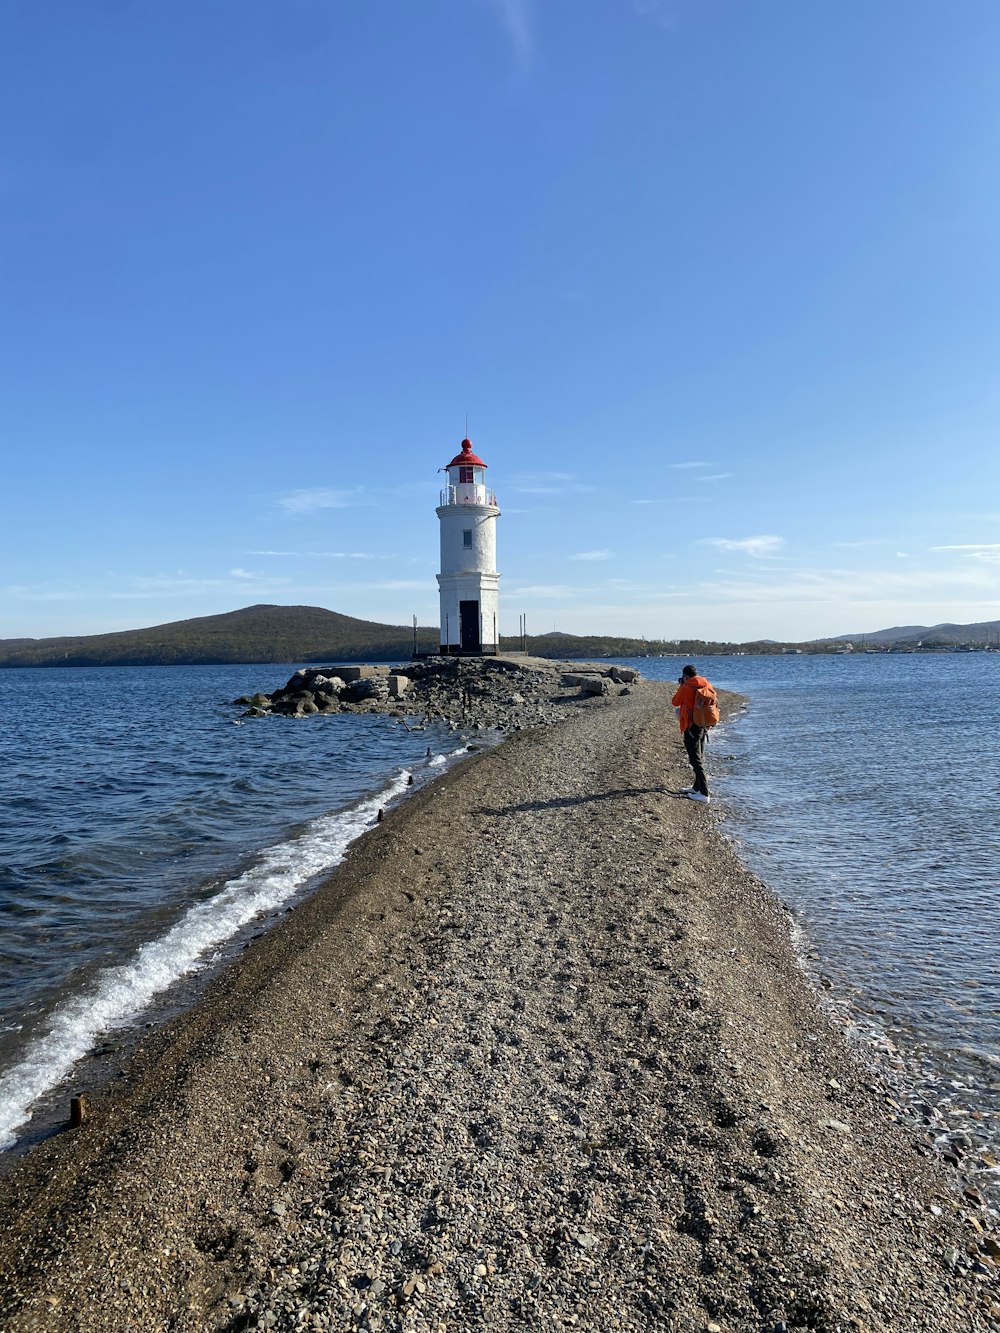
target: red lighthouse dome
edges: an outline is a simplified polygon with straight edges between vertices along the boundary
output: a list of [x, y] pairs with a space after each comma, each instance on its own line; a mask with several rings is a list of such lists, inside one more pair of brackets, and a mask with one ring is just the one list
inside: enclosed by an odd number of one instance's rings
[[461, 442], [461, 452], [446, 465], [448, 467], [463, 466], [488, 467], [474, 452], [471, 440], [467, 438]]

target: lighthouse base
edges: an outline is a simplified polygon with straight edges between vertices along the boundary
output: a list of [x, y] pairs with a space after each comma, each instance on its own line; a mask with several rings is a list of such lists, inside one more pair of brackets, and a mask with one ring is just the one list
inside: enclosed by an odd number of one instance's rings
[[477, 649], [465, 649], [460, 644], [446, 645], [442, 644], [439, 649], [439, 655], [466, 657], [497, 656], [500, 651], [499, 646], [492, 644], [482, 645]]
[[499, 648], [498, 606], [498, 575], [474, 571], [438, 575], [441, 605], [440, 634], [440, 652], [446, 655], [475, 657], [498, 654]]

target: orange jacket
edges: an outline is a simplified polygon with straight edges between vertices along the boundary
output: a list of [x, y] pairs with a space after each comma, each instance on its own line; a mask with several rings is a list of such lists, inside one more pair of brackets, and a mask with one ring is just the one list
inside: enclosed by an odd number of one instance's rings
[[686, 679], [679, 687], [672, 699], [672, 704], [679, 709], [679, 723], [682, 733], [692, 724], [692, 710], [694, 705], [697, 689], [709, 685], [709, 681], [703, 676], [697, 675]]

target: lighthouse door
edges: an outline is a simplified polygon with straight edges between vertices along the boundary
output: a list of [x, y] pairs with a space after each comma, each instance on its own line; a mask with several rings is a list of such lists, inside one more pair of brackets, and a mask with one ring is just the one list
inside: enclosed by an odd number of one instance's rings
[[459, 605], [460, 613], [461, 652], [466, 653], [479, 653], [481, 649], [480, 626], [480, 605], [478, 600], [461, 600]]

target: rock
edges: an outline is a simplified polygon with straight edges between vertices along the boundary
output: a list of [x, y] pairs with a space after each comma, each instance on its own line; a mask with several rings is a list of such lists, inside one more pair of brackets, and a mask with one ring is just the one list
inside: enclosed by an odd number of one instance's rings
[[610, 669], [609, 674], [612, 681], [618, 684], [632, 684], [638, 679], [639, 673], [634, 669], [625, 667], [613, 666]]
[[852, 1131], [849, 1125], [841, 1121], [834, 1119], [829, 1119], [823, 1122], [824, 1127], [831, 1129], [844, 1135], [850, 1135]]
[[592, 695], [608, 695], [610, 691], [609, 683], [607, 679], [603, 677], [591, 677], [585, 678], [582, 688], [584, 693]]
[[390, 698], [400, 698], [405, 696], [409, 690], [411, 685], [410, 679], [406, 675], [392, 673], [388, 677], [388, 694]]
[[389, 688], [387, 678], [366, 677], [350, 681], [346, 684], [342, 697], [350, 702], [361, 702], [372, 699], [383, 699], [388, 698]]

